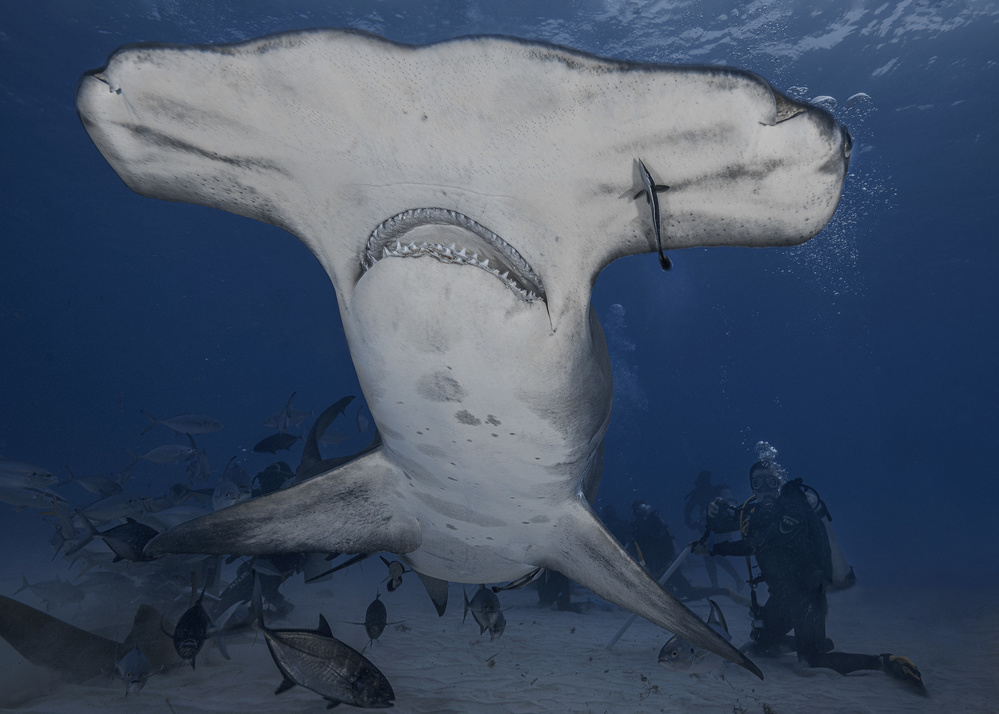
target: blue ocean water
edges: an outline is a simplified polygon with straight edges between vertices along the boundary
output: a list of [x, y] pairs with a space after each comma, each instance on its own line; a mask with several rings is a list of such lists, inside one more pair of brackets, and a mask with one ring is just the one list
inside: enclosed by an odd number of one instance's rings
[[[835, 97], [834, 115], [852, 131], [855, 147], [842, 203], [827, 230], [801, 247], [781, 249], [710, 248], [671, 252], [673, 271], [663, 274], [653, 254], [623, 259], [604, 270], [592, 299], [608, 336], [617, 387], [599, 501], [626, 510], [638, 498], [655, 506], [683, 540], [682, 500], [703, 468], [744, 496], [757, 441], [772, 443], [788, 473], [818, 488], [833, 514], [836, 531], [861, 581], [871, 586], [940, 583], [984, 589], [999, 585], [999, 571], [984, 548], [997, 540], [997, 477], [999, 302], [994, 272], [999, 260], [999, 91], [999, 4], [992, 2], [613, 2], [240, 2], [39, 0], [0, 8], [0, 148], [0, 337], [0, 458], [37, 464], [63, 476], [113, 473], [168, 437], [166, 431], [138, 436], [147, 423], [140, 409], [162, 417], [186, 411], [211, 415], [226, 425], [201, 443], [216, 471], [237, 454], [251, 474], [269, 461], [247, 450], [269, 431], [261, 423], [297, 391], [296, 404], [319, 411], [343, 395], [359, 393], [327, 276], [306, 248], [276, 228], [204, 208], [144, 199], [128, 190], [95, 149], [76, 116], [74, 90], [82, 72], [102, 65], [115, 48], [131, 42], [219, 43], [304, 27], [358, 27], [400, 42], [426, 43], [469, 34], [504, 34], [559, 43], [603, 56], [657, 63], [730, 64], [755, 71], [794, 97]], [[0, 505], [0, 535], [6, 551], [48, 541], [52, 528], [38, 512]], [[182, 468], [139, 464], [131, 486], [151, 493], [184, 477]], [[870, 98], [848, 108], [846, 99], [861, 91]]]

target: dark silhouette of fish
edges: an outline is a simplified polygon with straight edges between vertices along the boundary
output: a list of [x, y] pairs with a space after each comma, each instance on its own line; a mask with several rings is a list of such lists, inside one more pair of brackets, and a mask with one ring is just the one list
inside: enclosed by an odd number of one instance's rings
[[33, 584], [28, 582], [26, 577], [22, 575], [22, 585], [14, 594], [29, 590], [45, 602], [46, 610], [50, 610], [52, 606], [63, 607], [84, 601], [85, 593], [79, 588], [63, 581], [57, 576], [49, 581], [37, 581]]
[[286, 433], [277, 433], [261, 440], [253, 447], [253, 451], [259, 453], [270, 453], [274, 454], [281, 450], [290, 450], [294, 443], [303, 437]]
[[[203, 605], [204, 592], [207, 587], [207, 582], [196, 601], [179, 619], [172, 634], [163, 632], [172, 637], [175, 650], [182, 659], [190, 661], [192, 669], [196, 669], [196, 656], [201, 650], [207, 638], [219, 634], [212, 631], [212, 622]], [[224, 657], [229, 658], [221, 641], [220, 648]]]
[[351, 395], [347, 395], [323, 411], [315, 421], [310, 429], [306, 438], [301, 460], [295, 474], [301, 479], [318, 474], [335, 467], [324, 463], [319, 447], [319, 439], [339, 415], [343, 414], [350, 403], [355, 397]]
[[380, 594], [376, 593], [376, 597], [369, 605], [366, 610], [364, 624], [365, 630], [369, 638], [369, 645], [378, 639], [383, 632], [387, 624], [387, 611], [385, 606], [380, 600]]
[[209, 416], [186, 413], [163, 419], [158, 419], [144, 410], [140, 410], [150, 421], [149, 425], [142, 431], [140, 435], [144, 434], [157, 425], [161, 425], [170, 429], [176, 434], [199, 435], [212, 433], [223, 428], [222, 424]]
[[88, 528], [93, 531], [93, 535], [102, 539], [115, 554], [114, 562], [125, 560], [136, 562], [146, 562], [156, 559], [144, 553], [145, 545], [154, 537], [158, 535], [158, 531], [129, 517], [126, 518], [126, 523], [101, 532], [96, 532], [89, 520], [84, 515], [80, 514]]

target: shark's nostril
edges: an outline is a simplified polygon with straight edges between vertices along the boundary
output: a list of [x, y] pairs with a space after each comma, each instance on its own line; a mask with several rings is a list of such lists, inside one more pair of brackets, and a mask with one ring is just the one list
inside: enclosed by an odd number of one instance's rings
[[806, 106], [790, 99], [775, 89], [771, 88], [773, 93], [776, 105], [776, 123], [778, 124], [791, 118], [807, 110]]

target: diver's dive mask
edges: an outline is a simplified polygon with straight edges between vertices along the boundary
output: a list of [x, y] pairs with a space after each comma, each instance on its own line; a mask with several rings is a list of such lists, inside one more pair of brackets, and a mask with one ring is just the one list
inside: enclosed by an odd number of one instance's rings
[[777, 474], [767, 471], [759, 471], [751, 477], [751, 487], [754, 492], [765, 491], [777, 491], [781, 484], [781, 479]]

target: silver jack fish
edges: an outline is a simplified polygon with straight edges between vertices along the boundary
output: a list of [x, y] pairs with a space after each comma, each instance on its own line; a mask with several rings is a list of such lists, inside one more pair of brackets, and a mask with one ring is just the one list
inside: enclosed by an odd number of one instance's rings
[[[697, 674], [720, 671], [724, 664], [724, 659], [678, 636], [674, 636], [664, 645], [659, 654], [658, 659], [659, 663], [672, 671], [689, 674]], [[725, 639], [730, 641], [731, 637], [723, 614], [717, 603], [709, 600], [711, 609], [706, 622], [709, 626]]]

